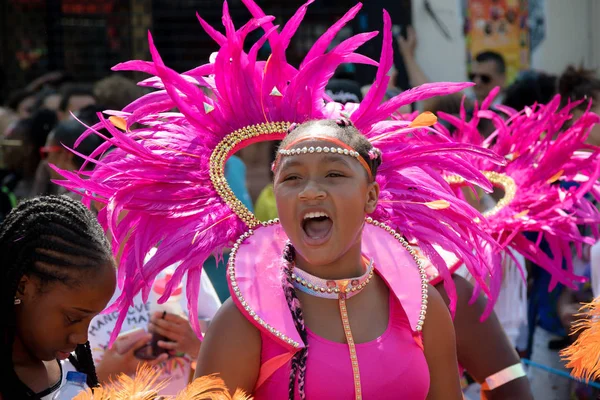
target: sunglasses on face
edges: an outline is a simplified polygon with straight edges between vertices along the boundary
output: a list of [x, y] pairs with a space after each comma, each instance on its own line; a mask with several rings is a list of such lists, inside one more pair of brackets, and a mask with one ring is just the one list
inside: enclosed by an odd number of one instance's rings
[[487, 84], [488, 84], [491, 82], [492, 78], [491, 76], [486, 74], [482, 74], [470, 73], [469, 76], [469, 80], [473, 82], [478, 78], [480, 79], [482, 83]]
[[47, 159], [48, 154], [52, 153], [56, 153], [62, 150], [64, 148], [61, 146], [55, 145], [57, 146], [46, 146], [42, 147], [39, 149], [40, 153], [40, 157], [43, 159]]

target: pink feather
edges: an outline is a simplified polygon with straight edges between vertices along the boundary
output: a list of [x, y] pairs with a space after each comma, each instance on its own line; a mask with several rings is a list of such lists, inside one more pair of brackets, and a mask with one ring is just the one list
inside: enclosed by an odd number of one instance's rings
[[[537, 104], [518, 112], [507, 107], [494, 106], [497, 110], [509, 116], [507, 120], [490, 108], [499, 90], [494, 90], [476, 111], [470, 122], [440, 113], [440, 117], [446, 120], [456, 127], [455, 138], [458, 142], [479, 144], [495, 152], [507, 160], [506, 165], [489, 163], [489, 159], [467, 157], [468, 161], [483, 171], [493, 171], [511, 176], [517, 185], [516, 195], [512, 202], [498, 213], [487, 218], [488, 222], [486, 229], [502, 246], [513, 248], [527, 259], [544, 268], [553, 275], [551, 287], [559, 282], [571, 287], [582, 279], [572, 274], [572, 268], [562, 269], [562, 261], [566, 258], [568, 266], [571, 260], [570, 245], [579, 247], [584, 243], [594, 243], [594, 239], [581, 234], [578, 228], [587, 227], [597, 239], [600, 215], [587, 196], [598, 192], [598, 180], [600, 176], [600, 149], [584, 144], [593, 125], [600, 121], [598, 116], [588, 111], [569, 127], [565, 124], [572, 119], [572, 104], [560, 110], [560, 97], [556, 96], [547, 106]], [[482, 118], [492, 121], [496, 130], [488, 139], [479, 134], [477, 126]], [[539, 248], [542, 236], [550, 245], [551, 257], [543, 253]], [[537, 243], [530, 242], [524, 237], [524, 232], [541, 232]], [[578, 188], [565, 189], [560, 186], [560, 182], [581, 182]]]

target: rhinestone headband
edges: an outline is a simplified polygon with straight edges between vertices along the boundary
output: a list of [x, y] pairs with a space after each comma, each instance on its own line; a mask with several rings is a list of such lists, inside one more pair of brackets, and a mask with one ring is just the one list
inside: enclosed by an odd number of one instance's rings
[[305, 147], [297, 149], [287, 150], [279, 150], [278, 154], [287, 156], [294, 155], [312, 153], [336, 153], [344, 155], [349, 155], [358, 159], [360, 156], [358, 152], [351, 150], [341, 148], [329, 147], [319, 147]]
[[[350, 146], [343, 142], [335, 138], [328, 136], [310, 136], [306, 137], [303, 137], [291, 143], [284, 149], [279, 149], [277, 157], [271, 169], [274, 171], [279, 163], [281, 156], [290, 156], [303, 154], [324, 153], [338, 154], [350, 156], [358, 160], [368, 173], [369, 180], [373, 180], [372, 172], [370, 166], [361, 155]], [[302, 142], [310, 141], [314, 141], [316, 140], [328, 142], [335, 145], [330, 147], [316, 146], [297, 148], [293, 149], [291, 148]]]

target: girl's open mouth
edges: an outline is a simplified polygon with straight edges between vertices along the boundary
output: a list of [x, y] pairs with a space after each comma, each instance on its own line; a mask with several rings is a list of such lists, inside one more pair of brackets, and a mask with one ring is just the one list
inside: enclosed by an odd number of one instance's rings
[[313, 246], [324, 244], [328, 240], [331, 234], [333, 223], [332, 219], [324, 212], [310, 212], [304, 215], [302, 223], [306, 243]]

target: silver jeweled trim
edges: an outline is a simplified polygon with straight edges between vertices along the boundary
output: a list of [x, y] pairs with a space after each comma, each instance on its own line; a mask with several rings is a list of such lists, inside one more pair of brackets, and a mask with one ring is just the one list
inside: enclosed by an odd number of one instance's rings
[[[243, 242], [254, 234], [254, 230], [251, 229], [238, 238], [231, 251], [228, 263], [228, 276], [231, 287], [237, 300], [247, 313], [252, 318], [261, 326], [284, 342], [296, 348], [300, 348], [300, 344], [277, 330], [258, 316], [254, 310], [252, 310], [245, 300], [237, 284], [235, 273], [235, 261], [237, 252], [240, 246]], [[266, 222], [262, 222], [263, 227], [276, 224], [280, 221], [277, 219]]]
[[366, 217], [366, 222], [377, 227], [382, 228], [400, 242], [401, 245], [407, 250], [414, 260], [417, 265], [421, 281], [421, 309], [418, 323], [414, 330], [418, 331], [422, 331], [426, 314], [428, 299], [428, 278], [424, 267], [416, 252], [401, 234], [387, 225], [374, 220], [370, 217]]

